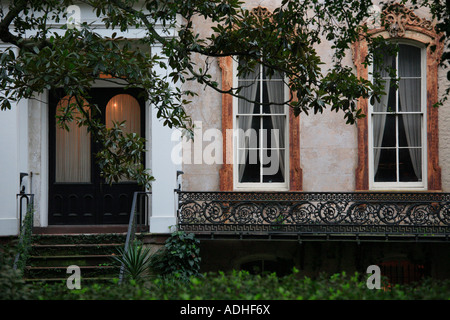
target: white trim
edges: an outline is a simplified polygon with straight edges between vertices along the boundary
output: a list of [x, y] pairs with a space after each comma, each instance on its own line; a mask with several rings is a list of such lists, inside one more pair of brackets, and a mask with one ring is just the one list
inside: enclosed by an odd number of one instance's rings
[[[150, 233], [169, 233], [172, 226], [176, 225], [177, 217], [175, 203], [175, 193], [174, 191], [177, 187], [177, 170], [181, 170], [181, 164], [175, 164], [171, 156], [173, 148], [180, 142], [172, 140], [173, 133], [179, 129], [172, 129], [167, 126], [163, 125], [163, 121], [157, 117], [158, 109], [152, 106], [150, 113], [151, 115], [151, 131], [152, 143], [150, 151], [151, 156], [152, 173], [156, 180], [152, 183], [152, 215], [150, 218]], [[155, 66], [154, 71], [163, 77], [169, 74], [171, 70], [162, 68]], [[154, 46], [152, 49], [152, 54], [157, 54], [167, 60], [162, 53], [162, 46]], [[170, 83], [173, 88], [177, 84]]]
[[[370, 190], [397, 191], [422, 191], [427, 190], [427, 165], [428, 161], [427, 152], [427, 76], [426, 69], [427, 65], [426, 52], [426, 47], [422, 44], [415, 41], [407, 40], [399, 40], [395, 43], [418, 47], [421, 51], [421, 103], [422, 111], [416, 113], [423, 115], [422, 128], [422, 182], [374, 182], [374, 171], [373, 164], [374, 160], [373, 149], [373, 128], [372, 123], [373, 119], [372, 114], [382, 114], [380, 113], [373, 113], [372, 111], [373, 105], [368, 101], [368, 150], [369, 188]], [[373, 65], [369, 65], [369, 81], [373, 81]], [[398, 70], [398, 59], [397, 61], [396, 67]], [[397, 112], [397, 114], [402, 114], [402, 112]]]
[[40, 102], [41, 108], [41, 160], [40, 185], [41, 189], [40, 208], [40, 226], [44, 227], [48, 227], [48, 221], [49, 193], [49, 93], [47, 89], [42, 96], [43, 102]]

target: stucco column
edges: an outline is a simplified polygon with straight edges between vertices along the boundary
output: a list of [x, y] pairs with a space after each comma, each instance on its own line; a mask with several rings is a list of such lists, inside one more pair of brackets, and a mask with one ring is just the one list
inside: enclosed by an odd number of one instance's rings
[[[16, 196], [20, 191], [20, 172], [28, 173], [28, 163], [27, 159], [28, 149], [28, 106], [27, 101], [21, 101], [18, 103], [11, 103], [11, 110], [0, 111], [0, 145], [2, 148], [0, 159], [0, 236], [18, 235], [19, 225], [17, 206], [18, 202]], [[0, 47], [0, 52], [3, 52], [9, 45], [3, 43]], [[29, 192], [29, 184], [24, 180], [25, 192]]]
[[[150, 149], [151, 157], [151, 173], [156, 179], [152, 184], [152, 215], [150, 219], [150, 233], [167, 233], [171, 232], [170, 227], [176, 225], [176, 215], [175, 190], [177, 186], [177, 170], [180, 170], [180, 165], [175, 163], [172, 158], [172, 151], [177, 142], [172, 140], [172, 136], [175, 130], [163, 125], [163, 122], [157, 118], [157, 111], [155, 107], [151, 106], [151, 138]], [[155, 71], [163, 77], [171, 71], [157, 67]], [[161, 52], [162, 47], [153, 47], [151, 53], [160, 56], [164, 56]]]

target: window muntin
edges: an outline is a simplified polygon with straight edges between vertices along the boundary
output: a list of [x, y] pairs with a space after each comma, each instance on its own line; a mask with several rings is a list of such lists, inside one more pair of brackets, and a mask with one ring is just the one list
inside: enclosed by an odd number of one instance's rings
[[[370, 156], [371, 182], [373, 188], [424, 188], [426, 176], [425, 172], [426, 156], [425, 150], [426, 146], [425, 105], [426, 107], [424, 89], [426, 83], [423, 49], [419, 47], [400, 42], [397, 56], [391, 56], [384, 52], [383, 61], [383, 66], [374, 65], [374, 71], [380, 72], [385, 84], [386, 95], [382, 97], [380, 102], [376, 102], [370, 108], [371, 158]], [[391, 66], [396, 72], [400, 80], [397, 89], [391, 85], [392, 81], [387, 72], [383, 70], [386, 65]]]
[[[235, 187], [240, 188], [263, 188], [272, 189], [281, 188], [286, 189], [288, 185], [288, 147], [287, 128], [288, 124], [287, 107], [283, 104], [286, 96], [286, 88], [282, 73], [276, 73], [269, 77], [264, 66], [258, 64], [252, 72], [245, 77], [235, 78], [235, 84], [242, 88], [239, 94], [246, 99], [234, 99], [235, 126], [237, 130], [235, 148]], [[274, 104], [268, 104], [269, 100]]]

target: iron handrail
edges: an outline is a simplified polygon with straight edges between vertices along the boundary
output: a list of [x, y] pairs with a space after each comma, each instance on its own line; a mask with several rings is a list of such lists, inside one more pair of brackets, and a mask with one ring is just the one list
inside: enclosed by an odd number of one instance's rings
[[[26, 238], [27, 237], [32, 235], [33, 222], [34, 218], [34, 194], [30, 194], [21, 193], [16, 195], [19, 200], [19, 249], [15, 257], [13, 267], [14, 270], [17, 270], [19, 266], [19, 261], [24, 254], [24, 252], [28, 251], [28, 247], [23, 248], [22, 246], [25, 242]], [[25, 217], [23, 217], [23, 199], [26, 199], [26, 212]], [[25, 225], [25, 230], [23, 224], [28, 219], [32, 220], [30, 224]]]
[[[134, 192], [133, 196], [133, 200], [131, 208], [129, 221], [127, 233], [123, 253], [124, 257], [127, 254], [130, 246], [135, 237], [137, 226], [136, 219], [137, 215], [136, 214], [137, 210], [138, 198], [139, 195], [144, 195], [146, 196], [151, 194], [151, 192], [139, 191], [138, 192]], [[143, 224], [141, 220], [140, 226], [144, 225], [148, 225], [147, 215], [145, 213], [147, 213], [145, 209], [143, 214], [141, 211], [139, 217], [144, 219]], [[119, 278], [119, 284], [122, 282], [125, 268], [124, 262], [121, 263]], [[143, 216], [144, 213], [144, 217]]]

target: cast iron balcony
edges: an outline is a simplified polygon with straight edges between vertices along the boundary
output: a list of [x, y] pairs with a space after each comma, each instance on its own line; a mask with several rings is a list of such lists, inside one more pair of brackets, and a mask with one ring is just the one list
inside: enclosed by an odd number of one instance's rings
[[254, 237], [294, 237], [300, 240], [313, 238], [370, 240], [447, 241], [450, 235], [450, 193], [438, 193], [344, 192], [340, 193], [330, 192], [200, 192], [178, 191], [178, 229], [216, 238], [225, 236]]

